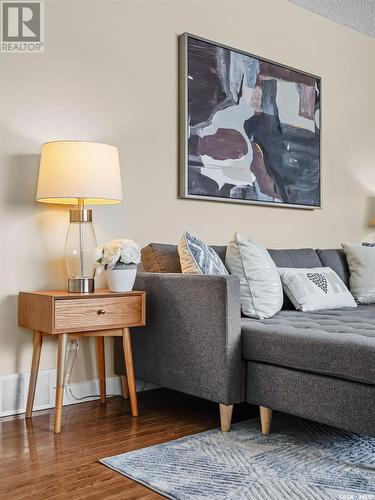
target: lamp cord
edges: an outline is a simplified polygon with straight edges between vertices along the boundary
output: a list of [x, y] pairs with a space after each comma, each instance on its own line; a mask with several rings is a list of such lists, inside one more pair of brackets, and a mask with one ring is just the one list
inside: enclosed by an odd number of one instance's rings
[[[74, 355], [69, 367], [69, 358], [67, 361], [65, 380], [64, 379], [66, 389], [69, 395], [76, 401], [80, 401], [91, 398], [98, 398], [101, 396], [98, 394], [93, 394], [85, 396], [79, 397], [74, 394], [72, 390], [70, 382], [71, 382], [71, 378], [74, 366], [78, 355], [79, 347], [79, 343], [74, 339], [71, 343], [75, 345]], [[108, 397], [117, 396], [114, 394], [109, 394]]]
[[[65, 374], [64, 384], [66, 388], [67, 392], [71, 398], [77, 401], [82, 401], [86, 399], [93, 398], [100, 398], [100, 394], [95, 394], [79, 397], [74, 394], [71, 387], [71, 378], [74, 366], [78, 355], [79, 347], [79, 342], [74, 340], [70, 342], [75, 345], [74, 354], [70, 363], [69, 362], [69, 357], [66, 364], [65, 370], [66, 376]], [[147, 386], [147, 382], [144, 382], [143, 388], [139, 391], [144, 391]], [[108, 394], [107, 397], [113, 397], [118, 396], [118, 394]]]

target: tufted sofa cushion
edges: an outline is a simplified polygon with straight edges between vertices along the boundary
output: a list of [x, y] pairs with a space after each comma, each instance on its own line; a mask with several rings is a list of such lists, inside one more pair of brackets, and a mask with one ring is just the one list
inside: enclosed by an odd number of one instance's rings
[[354, 309], [329, 310], [320, 312], [306, 313], [293, 310], [283, 310], [273, 317], [265, 320], [256, 320], [249, 318], [242, 318], [241, 322], [242, 332], [242, 357], [246, 360], [258, 361], [309, 372], [313, 372], [354, 381], [375, 385], [375, 305], [364, 305]]

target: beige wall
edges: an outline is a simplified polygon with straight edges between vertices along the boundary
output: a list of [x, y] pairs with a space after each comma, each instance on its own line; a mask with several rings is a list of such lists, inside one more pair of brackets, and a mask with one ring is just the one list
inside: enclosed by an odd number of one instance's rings
[[[96, 140], [118, 145], [121, 157], [125, 203], [121, 206], [95, 208], [95, 225], [99, 242], [121, 236], [133, 238], [143, 245], [150, 241], [176, 242], [185, 228], [211, 242], [226, 243], [236, 230], [271, 247], [334, 247], [344, 241], [356, 243], [375, 236], [366, 226], [369, 201], [375, 192], [375, 40], [348, 29], [282, 0], [197, 0], [51, 1], [46, 0], [46, 51], [44, 55], [0, 54], [0, 224], [1, 234], [0, 325], [0, 374], [28, 371], [31, 353], [31, 335], [17, 326], [17, 291], [66, 286], [63, 256], [68, 211], [37, 204], [34, 200], [41, 142], [59, 139]], [[323, 209], [312, 211], [251, 206], [177, 199], [177, 35], [186, 31], [322, 76], [322, 149]], [[90, 366], [94, 351], [85, 344], [76, 375], [77, 380], [94, 377]], [[42, 368], [54, 367], [55, 346], [49, 341], [41, 362]]]

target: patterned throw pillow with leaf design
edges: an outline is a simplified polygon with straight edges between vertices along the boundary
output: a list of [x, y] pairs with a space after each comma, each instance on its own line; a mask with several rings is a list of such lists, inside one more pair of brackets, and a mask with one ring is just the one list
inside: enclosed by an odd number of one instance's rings
[[336, 309], [348, 307], [353, 308], [357, 306], [356, 302], [346, 286], [337, 274], [330, 267], [319, 267], [315, 268], [279, 268], [279, 272], [285, 293], [289, 298], [297, 310], [305, 312], [328, 309]]
[[178, 251], [180, 259], [181, 268], [183, 273], [198, 274], [223, 275], [229, 274], [224, 264], [216, 252], [209, 246], [199, 239], [191, 235], [185, 230], [178, 245]]

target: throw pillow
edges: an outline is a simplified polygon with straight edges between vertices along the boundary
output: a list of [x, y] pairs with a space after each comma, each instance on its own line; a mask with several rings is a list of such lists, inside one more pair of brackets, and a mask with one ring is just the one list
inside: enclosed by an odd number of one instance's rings
[[178, 251], [180, 259], [181, 268], [183, 273], [198, 274], [227, 275], [228, 272], [220, 258], [213, 249], [197, 238], [191, 235], [186, 231], [182, 236], [178, 246]]
[[240, 289], [242, 313], [247, 316], [259, 319], [270, 318], [280, 311], [283, 303], [283, 291], [279, 275], [275, 264], [268, 252], [265, 248], [254, 241], [242, 239], [237, 232], [233, 241], [229, 242], [226, 253], [226, 265], [230, 273], [239, 276], [241, 289]]
[[343, 282], [335, 272], [330, 267], [319, 267], [315, 268], [278, 268], [285, 292], [297, 310], [305, 312], [328, 309], [336, 309], [346, 307], [356, 307], [356, 303], [353, 297]]
[[365, 304], [375, 303], [375, 247], [367, 246], [354, 246], [343, 244], [341, 245], [346, 255], [350, 272], [350, 289], [354, 297], [358, 303]]
[[155, 243], [151, 243], [142, 249], [141, 254], [142, 262], [145, 272], [164, 273], [181, 273], [181, 269], [179, 257], [176, 245]]

